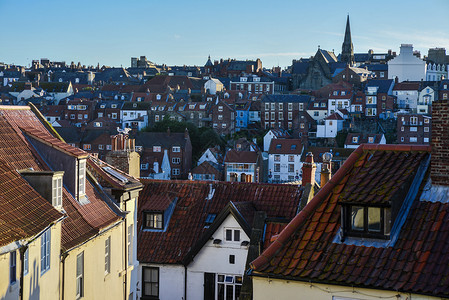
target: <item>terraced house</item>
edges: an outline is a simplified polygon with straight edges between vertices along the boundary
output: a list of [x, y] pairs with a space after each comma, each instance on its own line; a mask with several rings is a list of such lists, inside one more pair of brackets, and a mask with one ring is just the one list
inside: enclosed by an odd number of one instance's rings
[[0, 216], [2, 220], [0, 239], [1, 266], [0, 277], [0, 295], [4, 299], [129, 299], [133, 299], [136, 293], [137, 275], [135, 220], [138, 194], [142, 186], [136, 179], [93, 157], [84, 151], [66, 144], [34, 107], [13, 106], [0, 106], [0, 175], [1, 179], [0, 200], [1, 205]]

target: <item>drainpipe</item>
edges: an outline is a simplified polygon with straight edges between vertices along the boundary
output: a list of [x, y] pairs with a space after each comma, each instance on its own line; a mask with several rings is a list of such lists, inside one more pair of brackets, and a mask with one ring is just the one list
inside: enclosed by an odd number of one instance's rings
[[61, 289], [61, 300], [64, 300], [65, 290], [65, 262], [66, 258], [68, 255], [68, 253], [62, 253], [61, 257], [62, 269], [62, 275], [61, 282], [62, 280]]
[[19, 294], [20, 298], [18, 299], [23, 300], [24, 296], [23, 297], [24, 273], [24, 255], [27, 249], [28, 249], [28, 245], [23, 247], [19, 249], [19, 254], [21, 263], [20, 278]]
[[184, 282], [184, 300], [187, 300], [187, 266], [184, 266], [185, 271]]
[[[125, 263], [124, 282], [124, 300], [127, 300], [127, 279], [128, 275], [127, 268], [128, 264], [127, 241], [127, 229], [128, 231], [127, 224], [127, 218], [125, 215], [124, 220], [124, 228], [125, 226], [124, 233], [124, 251], [125, 257], [124, 259]], [[126, 202], [125, 200], [124, 202], [124, 209], [125, 213], [127, 211]], [[129, 192], [129, 196], [131, 196], [131, 195]]]

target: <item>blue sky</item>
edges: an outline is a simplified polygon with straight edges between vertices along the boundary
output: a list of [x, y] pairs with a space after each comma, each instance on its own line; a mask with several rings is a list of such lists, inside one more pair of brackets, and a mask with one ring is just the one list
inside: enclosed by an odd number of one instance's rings
[[88, 65], [130, 66], [130, 57], [144, 55], [156, 64], [179, 65], [204, 65], [210, 53], [212, 60], [222, 58], [253, 59], [260, 58], [266, 67], [291, 65], [292, 59], [314, 55], [319, 44], [322, 49], [335, 50], [336, 55], [341, 52], [347, 14], [350, 14], [351, 30], [355, 52], [367, 52], [369, 48], [379, 52], [385, 52], [389, 49], [399, 52], [400, 43], [410, 43], [425, 55], [430, 47], [445, 47], [449, 55], [449, 0], [421, 1], [359, 1], [301, 1], [229, 0], [225, 1], [131, 0], [116, 1], [90, 0], [63, 1], [59, 0], [0, 0], [0, 11], [2, 23], [0, 50], [0, 62], [28, 65], [32, 59], [48, 58], [52, 60], [76, 61]]

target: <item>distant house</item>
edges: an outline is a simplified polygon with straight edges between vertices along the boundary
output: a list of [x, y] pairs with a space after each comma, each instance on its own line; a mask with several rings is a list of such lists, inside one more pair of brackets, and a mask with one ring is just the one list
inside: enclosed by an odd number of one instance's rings
[[264, 152], [268, 152], [270, 145], [273, 139], [280, 139], [291, 138], [291, 136], [288, 132], [288, 131], [280, 129], [270, 129], [265, 135], [263, 139], [263, 150]]
[[293, 130], [293, 122], [299, 113], [306, 110], [310, 101], [312, 100], [312, 97], [308, 95], [289, 95], [278, 94], [274, 95], [264, 95], [261, 104], [261, 123], [264, 129], [274, 128], [278, 128], [286, 130]]
[[230, 82], [230, 90], [241, 91], [247, 92], [251, 94], [257, 95], [266, 94], [274, 94], [274, 81], [266, 77], [260, 77], [256, 75], [244, 75], [232, 78]]
[[402, 144], [429, 144], [431, 141], [431, 135], [432, 119], [430, 116], [421, 114], [397, 114], [397, 126], [396, 130], [397, 136], [397, 143]]
[[344, 148], [351, 148], [355, 149], [359, 147], [362, 144], [386, 144], [386, 140], [384, 134], [375, 134], [355, 133], [349, 133], [346, 138], [344, 146]]
[[208, 148], [201, 156], [198, 160], [198, 165], [199, 165], [204, 162], [207, 161], [211, 162], [215, 164], [223, 164], [223, 156], [219, 149], [215, 148]]
[[301, 158], [304, 148], [300, 139], [273, 139], [268, 152], [268, 182], [277, 183], [300, 181], [301, 177], [301, 169], [302, 167]]
[[205, 82], [204, 87], [207, 93], [213, 95], [217, 94], [218, 92], [222, 92], [224, 88], [224, 86], [220, 81], [220, 80], [213, 78], [212, 78]]
[[[187, 130], [183, 133], [171, 133], [169, 129], [167, 132], [139, 132], [135, 135], [137, 152], [141, 155], [142, 164], [141, 169], [141, 177], [149, 177], [149, 174], [153, 173], [155, 168], [155, 163], [157, 163], [157, 170], [162, 166], [165, 151], [167, 152], [169, 167], [170, 165], [171, 172], [170, 179], [187, 179], [192, 163], [192, 147], [189, 135]], [[151, 161], [154, 165], [148, 165]]]
[[226, 154], [224, 159], [225, 169], [225, 181], [238, 182], [260, 182], [261, 171], [261, 158], [258, 152], [246, 151], [229, 150]]
[[194, 168], [193, 168], [191, 172], [192, 178], [194, 180], [215, 180], [222, 181], [223, 179], [223, 165], [218, 164], [211, 161], [203, 161], [203, 162]]
[[138, 132], [149, 125], [149, 111], [151, 111], [151, 103], [145, 102], [126, 102], [121, 105], [119, 112], [120, 114], [120, 119], [123, 129], [128, 128], [136, 129]]
[[376, 117], [380, 116], [389, 117], [393, 117], [394, 106], [395, 100], [392, 96], [396, 87], [393, 80], [380, 80], [374, 79], [376, 80], [369, 80], [366, 85], [364, 93], [365, 95], [365, 100], [362, 107], [366, 108], [365, 109], [365, 116], [370, 117]]
[[396, 101], [398, 105], [398, 108], [410, 112], [415, 112], [417, 108], [418, 98], [418, 94], [420, 83], [418, 82], [401, 82], [394, 85], [393, 91], [393, 95], [396, 96]]
[[413, 45], [409, 44], [402, 44], [400, 48], [400, 54], [396, 57], [388, 61], [388, 79], [395, 79], [397, 78], [399, 82], [408, 81], [420, 81], [426, 79], [425, 72], [426, 74], [426, 62], [419, 58], [414, 55], [413, 49]]
[[343, 125], [344, 121], [343, 114], [339, 111], [338, 111], [334, 113], [325, 118], [323, 124], [317, 125], [317, 130], [316, 137], [321, 138], [334, 138], [338, 135], [336, 134], [343, 129]]

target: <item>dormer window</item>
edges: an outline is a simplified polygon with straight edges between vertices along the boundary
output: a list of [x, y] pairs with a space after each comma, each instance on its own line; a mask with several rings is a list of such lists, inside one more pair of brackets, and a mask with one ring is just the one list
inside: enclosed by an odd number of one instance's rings
[[159, 212], [144, 212], [144, 225], [145, 229], [163, 229], [163, 213]]
[[353, 137], [352, 140], [353, 143], [358, 143], [358, 137]]
[[77, 197], [78, 201], [80, 201], [84, 200], [85, 196], [85, 189], [86, 183], [85, 185], [86, 173], [86, 159], [83, 159], [78, 161], [78, 184]]
[[62, 174], [59, 176], [55, 176], [53, 177], [52, 188], [52, 202], [53, 206], [58, 207], [62, 206], [62, 181], [63, 179]]
[[368, 143], [374, 143], [374, 137], [368, 137]]
[[342, 205], [344, 219], [343, 230], [344, 236], [380, 239], [389, 239], [392, 223], [391, 207], [370, 206], [360, 205]]

